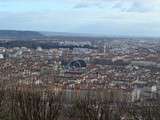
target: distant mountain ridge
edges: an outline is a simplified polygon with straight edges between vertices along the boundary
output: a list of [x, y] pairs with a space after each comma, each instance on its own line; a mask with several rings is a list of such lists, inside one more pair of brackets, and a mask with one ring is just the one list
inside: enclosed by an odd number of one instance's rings
[[[98, 40], [106, 40], [115, 38], [122, 39], [129, 39], [127, 38], [134, 39], [132, 38], [136, 39], [140, 39], [139, 38], [147, 40], [153, 39], [154, 38], [149, 37], [139, 37], [123, 36], [113, 36], [99, 35], [93, 34], [81, 33], [77, 33], [61, 32], [55, 32], [41, 31], [37, 31], [21, 30], [0, 30], [0, 40], [6, 39], [9, 40], [7, 39], [14, 40], [23, 40], [21, 41], [27, 40], [31, 40], [35, 39], [39, 40], [43, 39], [44, 40], [48, 38], [51, 38], [61, 40], [91, 40], [95, 39]], [[154, 39], [158, 39], [159, 38], [155, 38]]]
[[12, 39], [21, 40], [25, 40], [37, 38], [50, 37], [94, 37], [96, 36], [92, 35], [84, 33], [76, 33], [60, 32], [54, 32], [38, 31], [29, 31], [13, 30], [0, 30], [0, 39]]
[[0, 38], [3, 39], [3, 38], [6, 39], [28, 39], [37, 38], [44, 37], [44, 35], [39, 32], [33, 31], [26, 31], [12, 30], [0, 30]]
[[70, 37], [68, 36], [72, 37], [76, 37], [78, 36], [81, 37], [102, 37], [105, 35], [100, 35], [85, 33], [76, 33], [62, 32], [50, 32], [42, 31], [39, 33], [41, 33], [46, 36], [52, 37], [53, 36], [63, 36]]
[[13, 30], [0, 30], [0, 40], [15, 40], [20, 41], [37, 40], [42, 40], [42, 39], [44, 40], [48, 38], [50, 38], [60, 40], [84, 40], [95, 39], [99, 39], [103, 40], [104, 38], [105, 37], [100, 37], [96, 36], [98, 37], [92, 35], [80, 33], [75, 33], [59, 32], [51, 32], [35, 31], [29, 31]]

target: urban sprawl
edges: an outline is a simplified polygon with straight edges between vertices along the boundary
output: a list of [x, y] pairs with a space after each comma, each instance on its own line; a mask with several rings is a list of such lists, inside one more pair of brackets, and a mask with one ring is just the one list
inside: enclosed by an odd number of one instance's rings
[[[112, 91], [118, 95], [115, 96], [121, 98], [117, 100], [126, 99], [132, 101], [144, 101], [153, 99], [155, 100], [159, 98], [160, 92], [160, 41], [155, 39], [149, 40], [144, 39], [146, 38], [120, 38], [113, 38], [100, 40], [96, 40], [96, 38], [87, 40], [76, 40], [76, 37], [75, 40], [55, 40], [57, 39], [49, 40], [38, 40], [39, 44], [34, 48], [24, 45], [7, 47], [2, 44], [9, 45], [8, 43], [14, 41], [6, 40], [1, 40], [0, 45], [0, 80], [6, 88], [17, 86], [24, 89], [32, 85], [36, 88], [44, 88], [53, 91], [58, 92], [63, 91], [72, 92], [79, 95], [86, 92], [84, 91], [92, 91], [93, 93], [96, 91], [104, 92], [107, 91]], [[45, 48], [39, 43], [46, 43], [48, 42], [52, 47]], [[58, 47], [52, 46], [52, 44], [60, 46]], [[34, 39], [31, 43], [35, 41]]]

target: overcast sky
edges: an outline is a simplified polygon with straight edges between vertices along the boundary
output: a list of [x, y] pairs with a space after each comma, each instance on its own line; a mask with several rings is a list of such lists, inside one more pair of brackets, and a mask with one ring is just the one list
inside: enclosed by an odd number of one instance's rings
[[28, 30], [47, 31], [64, 32], [85, 33], [107, 35], [114, 35], [119, 36], [123, 35], [128, 36], [156, 36], [154, 37], [160, 36], [160, 0], [0, 0], [0, 29], [5, 29]]

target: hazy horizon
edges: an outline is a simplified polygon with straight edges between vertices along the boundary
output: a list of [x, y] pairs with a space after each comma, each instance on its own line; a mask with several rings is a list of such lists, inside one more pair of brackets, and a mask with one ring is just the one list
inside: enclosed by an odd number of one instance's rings
[[6, 30], [23, 30], [42, 31], [57, 32], [76, 33], [91, 34], [95, 35], [118, 36], [130, 36], [139, 37], [143, 36], [148, 37], [160, 37], [159, 33], [160, 31], [160, 13], [159, 15], [160, 10], [159, 5], [160, 7], [160, 0], [140, 0], [142, 1], [136, 0], [87, 0], [89, 1], [81, 0], [23, 0], [2, 0], [0, 3], [1, 8], [0, 11], [1, 14], [0, 19], [0, 28]]

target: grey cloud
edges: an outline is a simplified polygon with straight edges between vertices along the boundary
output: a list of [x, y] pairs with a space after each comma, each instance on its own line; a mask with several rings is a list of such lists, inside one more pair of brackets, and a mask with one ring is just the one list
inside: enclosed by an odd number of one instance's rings
[[86, 4], [78, 4], [73, 7], [75, 8], [88, 8], [90, 6]]
[[94, 7], [101, 8], [102, 6], [102, 4], [98, 2], [92, 2], [94, 3], [90, 2], [88, 3], [80, 3], [76, 4], [73, 8], [77, 8], [78, 9], [83, 8], [87, 8]]
[[120, 1], [115, 3], [112, 8], [115, 9], [117, 9], [123, 12], [149, 12], [153, 10], [152, 8], [153, 8], [152, 4], [146, 3], [143, 2], [145, 1], [140, 1], [132, 0], [134, 1], [130, 1], [123, 3], [125, 2]]
[[148, 12], [152, 10], [150, 6], [142, 4], [136, 2], [135, 1], [127, 11], [130, 12]]
[[109, 6], [110, 8], [110, 5], [113, 10], [118, 10], [122, 12], [147, 12], [154, 11], [156, 7], [160, 5], [160, 1], [156, 0], [157, 1], [143, 0], [93, 0], [87, 1], [87, 2], [83, 0], [79, 0], [79, 4], [78, 2], [74, 7], [75, 8], [85, 8], [94, 7], [101, 8], [105, 8]]

